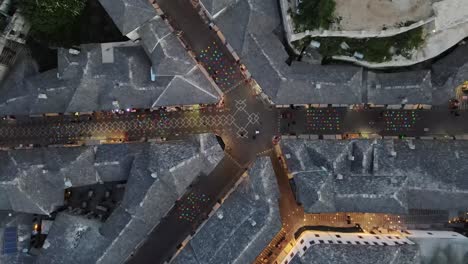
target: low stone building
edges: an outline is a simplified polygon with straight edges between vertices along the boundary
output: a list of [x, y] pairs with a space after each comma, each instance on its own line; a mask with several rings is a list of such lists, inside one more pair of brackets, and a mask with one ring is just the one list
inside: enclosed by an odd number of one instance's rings
[[321, 141], [288, 139], [282, 141], [283, 149], [289, 169], [293, 175], [297, 189], [297, 197], [304, 207], [306, 212], [314, 213], [325, 212], [362, 212], [406, 214], [412, 209], [418, 209], [464, 211], [468, 208], [468, 182], [464, 176], [468, 173], [468, 169], [464, 157], [468, 155], [468, 143], [463, 141], [440, 141], [426, 140], [404, 141], [382, 140]]
[[[155, 180], [162, 181], [165, 186], [162, 190], [166, 191], [176, 198], [183, 194], [184, 190], [199, 173], [209, 173], [222, 158], [223, 152], [214, 136], [205, 134], [180, 142], [174, 142], [163, 144], [144, 143], [140, 144], [104, 145], [93, 147], [59, 148], [47, 148], [23, 150], [13, 150], [0, 152], [0, 159], [3, 164], [0, 169], [0, 210], [10, 210], [18, 212], [41, 214], [50, 214], [63, 204], [65, 188], [90, 185], [107, 182], [128, 180], [126, 194], [122, 202], [123, 206], [130, 200], [137, 199], [142, 200], [145, 196], [143, 189], [147, 190]], [[154, 193], [158, 191], [163, 185], [155, 185]]]
[[[97, 220], [89, 220], [82, 216], [77, 216], [62, 212], [58, 214], [36, 263], [62, 263], [66, 262], [81, 263], [121, 263], [125, 261], [139, 244], [144, 241], [148, 234], [162, 219], [189, 185], [200, 175], [209, 174], [223, 157], [223, 152], [217, 141], [213, 135], [201, 135], [182, 142], [163, 144], [139, 144], [108, 146], [101, 146], [96, 149], [92, 150], [96, 155], [93, 160], [95, 164], [87, 165], [96, 177], [117, 177], [121, 176], [127, 179], [126, 189], [123, 199], [107, 220], [103, 223]], [[80, 173], [77, 168], [71, 172]]]
[[[76, 55], [70, 53], [68, 49], [59, 49], [58, 68], [37, 75], [33, 75], [24, 79], [7, 81], [0, 91], [0, 115], [9, 115], [101, 111], [109, 111], [115, 109], [138, 108], [146, 108], [186, 104], [215, 103], [219, 101], [219, 96], [214, 88], [198, 68], [194, 66], [183, 75], [168, 75], [155, 73], [152, 81], [152, 65], [143, 48], [132, 43], [125, 42], [121, 43], [92, 44], [82, 45], [80, 53]], [[24, 76], [18, 74], [18, 79]]]

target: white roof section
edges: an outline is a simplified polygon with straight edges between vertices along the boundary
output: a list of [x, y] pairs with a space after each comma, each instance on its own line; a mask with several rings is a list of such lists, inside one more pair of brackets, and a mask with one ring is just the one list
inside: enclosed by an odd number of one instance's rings
[[468, 22], [468, 6], [466, 2], [462, 0], [443, 0], [434, 3], [433, 8], [436, 16], [435, 23], [435, 30], [439, 31], [462, 24]]

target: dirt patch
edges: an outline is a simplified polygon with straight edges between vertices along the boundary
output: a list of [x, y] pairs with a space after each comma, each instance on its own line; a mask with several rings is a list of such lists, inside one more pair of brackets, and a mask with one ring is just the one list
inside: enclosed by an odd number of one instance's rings
[[401, 27], [405, 24], [407, 24], [428, 18], [433, 14], [432, 7], [432, 1], [428, 0], [336, 0], [336, 8], [335, 15], [342, 18], [339, 24], [340, 30], [381, 30], [385, 28]]

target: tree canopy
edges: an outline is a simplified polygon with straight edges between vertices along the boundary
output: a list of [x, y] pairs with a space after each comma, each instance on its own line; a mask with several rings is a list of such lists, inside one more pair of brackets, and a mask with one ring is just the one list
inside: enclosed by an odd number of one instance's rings
[[321, 28], [328, 29], [334, 20], [335, 2], [334, 0], [302, 0], [299, 4], [297, 8], [298, 12], [292, 15], [296, 28], [299, 31], [309, 29], [309, 30]]
[[81, 14], [86, 4], [86, 0], [19, 0], [18, 3], [21, 11], [31, 24], [32, 26], [32, 32], [35, 36], [37, 38], [51, 42], [61, 42], [63, 37], [67, 35], [66, 33], [78, 23]]

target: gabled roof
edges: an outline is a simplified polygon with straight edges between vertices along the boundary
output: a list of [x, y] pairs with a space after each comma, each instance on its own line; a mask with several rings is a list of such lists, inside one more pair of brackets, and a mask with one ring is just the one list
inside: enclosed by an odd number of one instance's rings
[[[211, 103], [215, 103], [219, 100], [214, 89], [209, 89], [212, 85], [208, 82], [206, 82], [207, 86], [200, 86], [195, 83], [191, 80], [179, 76], [175, 76], [160, 96], [154, 103], [154, 106], [158, 106], [183, 105], [192, 105], [201, 102]], [[198, 68], [194, 68], [194, 73], [204, 77], [200, 70]]]
[[53, 226], [46, 243], [50, 245], [39, 258], [38, 263], [55, 264], [69, 262], [80, 264], [94, 263], [105, 264], [122, 263], [146, 237], [173, 205], [192, 181], [201, 174], [210, 173], [222, 158], [224, 154], [214, 135], [202, 134], [180, 142], [170, 142], [166, 144], [140, 144], [99, 146], [96, 152], [95, 167], [107, 166], [106, 163], [125, 162], [131, 157], [131, 168], [126, 167], [122, 168], [128, 175], [125, 194], [121, 203], [104, 223], [98, 223], [76, 216], [60, 214]]
[[[119, 108], [146, 108], [171, 105], [210, 103], [215, 103], [219, 101], [219, 95], [212, 84], [201, 71], [186, 54], [185, 50], [177, 51], [177, 48], [170, 48], [163, 53], [155, 69], [156, 81], [151, 81], [151, 62], [142, 47], [130, 42], [121, 43], [92, 44], [82, 45], [80, 55], [71, 55], [67, 49], [58, 49], [59, 65], [58, 69], [45, 72], [22, 80], [21, 84], [3, 87], [0, 91], [0, 115], [8, 115], [50, 113], [81, 112], [107, 110], [115, 109], [114, 101], [118, 102]], [[181, 47], [178, 41], [173, 43], [172, 47]], [[163, 50], [159, 43], [156, 49]]]
[[160, 17], [156, 17], [137, 30], [142, 40], [142, 44], [151, 61], [154, 72], [157, 76], [163, 76], [184, 75], [195, 66], [195, 62], [188, 54], [175, 34], [170, 29], [168, 25]]
[[461, 68], [468, 63], [468, 44], [459, 45], [448, 54], [444, 56], [436, 61], [431, 65], [432, 73], [432, 79], [434, 86], [440, 86], [445, 84], [451, 76], [456, 75], [460, 68]]
[[[41, 214], [47, 214], [51, 212], [61, 205], [63, 197], [63, 189], [60, 191], [60, 180], [55, 178], [51, 175], [43, 172], [43, 164], [33, 160], [24, 159], [23, 161], [14, 159], [16, 155], [9, 151], [0, 153], [0, 158], [2, 161], [2, 169], [0, 173], [0, 190], [2, 194], [2, 201], [0, 204], [3, 210], [11, 210], [19, 212], [23, 212]], [[42, 155], [41, 151], [35, 151], [35, 155]]]
[[281, 83], [285, 78], [285, 74], [281, 62], [272, 63], [272, 58], [279, 60], [283, 58], [280, 53], [275, 56], [271, 57], [262, 49], [261, 45], [255, 37], [254, 35], [247, 35], [246, 47], [242, 60], [249, 70], [253, 77], [260, 86], [265, 94], [274, 99], [280, 87]]
[[432, 93], [431, 74], [429, 70], [421, 71], [411, 71], [396, 73], [379, 73], [369, 72], [367, 82], [368, 103], [381, 104], [432, 104]]
[[297, 188], [297, 198], [303, 205], [306, 212], [335, 212], [336, 210], [335, 206], [334, 187], [335, 189], [333, 175], [329, 173], [321, 168], [318, 167], [311, 171], [298, 172], [294, 175]]
[[449, 99], [453, 98], [455, 89], [464, 82], [468, 80], [468, 44], [464, 44], [458, 46], [448, 54], [431, 65], [432, 73], [433, 97], [434, 102], [439, 105], [446, 104]]
[[[214, 16], [215, 23], [220, 27], [224, 35], [228, 36], [228, 40], [230, 44], [239, 55], [243, 55], [246, 47], [247, 35], [250, 34], [267, 36], [271, 35], [272, 31], [276, 29], [281, 22], [279, 16], [279, 7], [277, 2], [270, 0], [259, 1], [239, 0], [226, 0], [231, 1], [218, 9], [223, 11], [219, 13], [212, 11], [207, 7], [209, 13]], [[224, 1], [211, 1], [215, 4], [221, 5]], [[208, 2], [212, 0], [204, 0]]]
[[112, 19], [124, 36], [138, 28], [146, 22], [152, 18], [156, 16], [156, 11], [147, 0], [98, 0]]
[[236, 0], [201, 0], [201, 2], [210, 14], [215, 15], [219, 12], [226, 8], [226, 7], [231, 5], [237, 2]]
[[[463, 161], [463, 157], [468, 156], [468, 142], [442, 142], [427, 140], [409, 141], [375, 140], [329, 141], [293, 140], [287, 139], [282, 141], [283, 151], [288, 157], [286, 161], [295, 178], [298, 196], [307, 212], [340, 211], [380, 212], [405, 213], [410, 209], [459, 210], [467, 205], [464, 201], [468, 198], [468, 180], [463, 175], [468, 174], [468, 165]], [[438, 162], [443, 159], [444, 163]]]
[[[219, 5], [223, 2], [236, 2], [234, 3], [229, 3], [232, 5], [227, 5], [221, 6], [224, 8], [222, 13], [218, 15], [215, 19], [215, 24], [222, 29], [223, 34], [229, 36], [228, 41], [235, 51], [241, 54], [244, 49], [244, 47], [247, 35], [249, 34], [248, 27], [251, 16], [251, 11], [249, 3], [247, 1], [243, 0], [236, 1], [232, 0], [225, 0], [221, 1], [217, 0], [213, 0], [213, 5]], [[219, 11], [213, 12], [207, 7], [209, 11], [213, 16]]]
[[345, 104], [357, 104], [363, 102], [362, 79], [362, 68], [350, 66], [330, 66], [310, 65], [301, 62], [292, 64], [291, 68], [292, 74], [287, 75], [287, 81], [282, 83], [275, 100], [279, 104], [311, 104], [316, 103]]
[[365, 212], [403, 214], [407, 212], [408, 207], [405, 187], [407, 179], [406, 177], [396, 176], [363, 177], [347, 177], [341, 180], [335, 180], [335, 190], [336, 194], [335, 199], [335, 203], [336, 211]]
[[128, 176], [128, 164], [125, 164], [132, 154], [138, 147], [134, 146], [123, 151], [125, 147], [113, 147], [113, 158], [103, 155], [111, 147], [104, 145], [97, 148], [97, 153], [93, 147], [82, 147], [70, 149], [56, 148], [5, 151], [0, 153], [2, 164], [0, 171], [0, 187], [1, 193], [0, 210], [10, 210], [29, 213], [48, 214], [63, 204], [63, 197], [64, 189], [73, 186], [81, 186], [95, 184], [99, 182], [126, 180]]
[[[88, 219], [82, 216], [77, 216], [65, 213], [59, 213], [53, 223], [50, 230], [40, 255], [38, 257], [36, 263], [41, 264], [76, 263], [94, 263], [93, 258], [100, 254], [103, 249], [103, 245], [111, 241], [99, 234], [99, 228], [102, 224], [98, 221]], [[93, 251], [85, 251], [84, 248], [93, 248]]]

